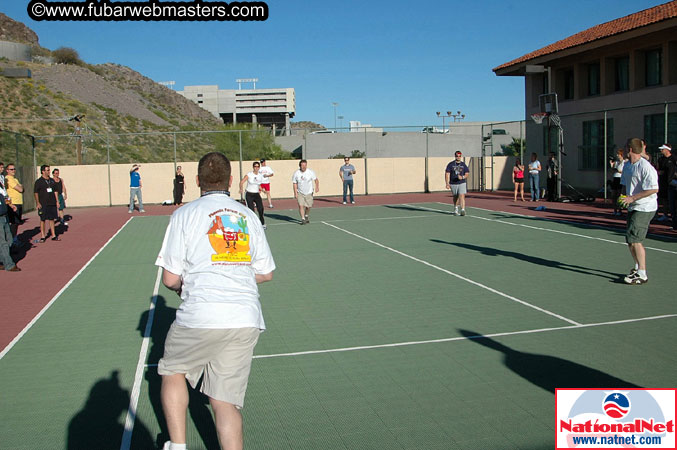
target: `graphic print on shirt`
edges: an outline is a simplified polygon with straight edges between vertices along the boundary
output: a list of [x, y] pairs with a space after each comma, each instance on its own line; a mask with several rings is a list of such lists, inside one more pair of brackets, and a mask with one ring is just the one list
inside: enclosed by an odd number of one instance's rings
[[250, 237], [248, 233], [247, 217], [235, 211], [229, 210], [219, 210], [209, 215], [212, 219], [211, 225], [207, 233], [210, 244], [216, 253], [211, 256], [212, 262], [219, 262], [240, 264], [245, 263], [251, 263], [250, 246]]

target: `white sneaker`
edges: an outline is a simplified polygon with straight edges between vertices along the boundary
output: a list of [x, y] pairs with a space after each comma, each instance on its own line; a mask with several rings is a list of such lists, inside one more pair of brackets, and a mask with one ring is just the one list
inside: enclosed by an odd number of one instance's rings
[[454, 213], [453, 211], [453, 215], [459, 215], [459, 211], [458, 208], [455, 208]]
[[145, 211], [146, 210], [142, 209], [138, 212], [143, 213], [145, 213]]
[[269, 208], [273, 209], [275, 207], [271, 204], [270, 203]]
[[344, 201], [341, 203], [344, 205], [346, 205], [346, 202]]
[[355, 201], [351, 201], [351, 204], [355, 204]]
[[466, 214], [466, 213], [465, 209], [461, 209], [460, 215], [463, 216], [467, 215]]
[[643, 284], [648, 282], [648, 277], [642, 277], [636, 272], [632, 273], [625, 277], [624, 278], [624, 282], [627, 284], [635, 285]]
[[263, 224], [263, 226], [262, 226], [265, 231], [267, 229], [267, 225]]
[[131, 210], [129, 210], [128, 213], [131, 214], [134, 212]]

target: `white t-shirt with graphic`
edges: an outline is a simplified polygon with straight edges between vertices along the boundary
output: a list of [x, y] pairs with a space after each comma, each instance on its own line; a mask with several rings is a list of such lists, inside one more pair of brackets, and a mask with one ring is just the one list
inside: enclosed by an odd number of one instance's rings
[[275, 270], [275, 264], [260, 221], [250, 209], [231, 199], [226, 194], [217, 193], [204, 196], [181, 207], [172, 214], [161, 249], [155, 264], [182, 278], [181, 304], [176, 314], [176, 324], [191, 328], [236, 328], [253, 327], [265, 329], [255, 274], [266, 274]]
[[265, 183], [263, 174], [260, 173], [256, 174], [252, 171], [247, 174], [247, 183], [246, 192], [253, 193], [260, 193], [260, 184]]
[[264, 179], [263, 183], [265, 184], [270, 183], [269, 175], [273, 175], [274, 173], [273, 169], [268, 166], [261, 166], [259, 170], [259, 174], [260, 173], [263, 175]]
[[[645, 158], [640, 158], [637, 162], [633, 163], [627, 162], [624, 167], [621, 180], [621, 184], [625, 186], [627, 195], [632, 196], [643, 191], [650, 190], [658, 190], [658, 175], [656, 170]], [[651, 195], [637, 200], [628, 206], [628, 211], [636, 211], [650, 212], [658, 210], [657, 197], [657, 193]]]
[[299, 168], [293, 175], [292, 182], [297, 185], [297, 192], [306, 195], [312, 194], [314, 189], [313, 183], [317, 178], [315, 174], [311, 169], [307, 169], [302, 172]]

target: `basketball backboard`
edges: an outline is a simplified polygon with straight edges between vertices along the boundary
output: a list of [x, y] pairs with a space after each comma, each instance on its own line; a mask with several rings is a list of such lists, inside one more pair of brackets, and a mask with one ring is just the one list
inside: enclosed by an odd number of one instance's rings
[[539, 102], [540, 112], [548, 114], [558, 114], [558, 110], [557, 93], [547, 93], [539, 96]]

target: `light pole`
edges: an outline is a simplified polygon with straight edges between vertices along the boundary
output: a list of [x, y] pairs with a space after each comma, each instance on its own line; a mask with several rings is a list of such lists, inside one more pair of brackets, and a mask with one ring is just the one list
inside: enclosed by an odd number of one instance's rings
[[344, 118], [344, 116], [340, 115], [338, 116], [337, 117], [339, 121], [339, 128], [343, 129], [342, 128], [342, 121]]
[[337, 121], [336, 107], [340, 104], [337, 102], [332, 102], [332, 105], [334, 109], [334, 129], [336, 129], [336, 119]]
[[452, 115], [451, 111], [447, 111], [445, 116], [439, 112], [435, 112], [438, 117], [442, 117], [443, 121], [443, 129], [442, 131], [444, 134], [445, 130], [445, 118], [450, 117], [452, 117]]
[[459, 110], [456, 114], [451, 114], [451, 115], [453, 118], [454, 122], [458, 122], [462, 121], [465, 117], [465, 114], [461, 114], [463, 113]]

